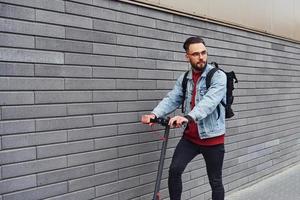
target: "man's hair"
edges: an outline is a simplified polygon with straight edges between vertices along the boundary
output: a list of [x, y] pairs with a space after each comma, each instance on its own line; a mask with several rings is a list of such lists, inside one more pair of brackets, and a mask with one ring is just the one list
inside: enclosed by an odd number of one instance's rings
[[187, 39], [186, 40], [183, 45], [183, 47], [187, 53], [188, 49], [189, 51], [189, 46], [192, 44], [199, 43], [203, 43], [201, 44], [205, 45], [205, 43], [203, 39], [201, 37], [197, 36], [192, 36], [194, 37], [190, 37]]

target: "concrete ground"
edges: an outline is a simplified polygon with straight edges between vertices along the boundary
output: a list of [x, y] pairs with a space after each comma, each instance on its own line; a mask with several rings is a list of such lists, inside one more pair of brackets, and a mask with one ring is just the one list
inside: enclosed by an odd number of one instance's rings
[[300, 200], [300, 164], [292, 167], [276, 175], [259, 182], [254, 185], [231, 194], [226, 197], [226, 200]]

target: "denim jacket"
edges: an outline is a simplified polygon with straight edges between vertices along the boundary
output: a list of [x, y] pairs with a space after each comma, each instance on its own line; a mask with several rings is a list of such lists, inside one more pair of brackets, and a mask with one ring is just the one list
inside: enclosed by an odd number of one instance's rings
[[[222, 99], [226, 103], [226, 83], [227, 79], [225, 73], [220, 70], [216, 71], [211, 81], [211, 85], [207, 91], [206, 84], [206, 75], [214, 66], [207, 64], [196, 85], [195, 107], [191, 111], [190, 103], [191, 101], [193, 88], [194, 86], [192, 78], [192, 71], [190, 70], [187, 76], [187, 87], [185, 101], [184, 105], [185, 115], [191, 116], [195, 121], [197, 123], [199, 135], [201, 139], [209, 138], [219, 136], [225, 133], [225, 111], [224, 107], [220, 103]], [[152, 112], [154, 114], [158, 117], [163, 117], [178, 109], [182, 102], [182, 82], [184, 74], [182, 74], [177, 80], [175, 85], [173, 89], [166, 96], [154, 109]], [[220, 115], [218, 119], [218, 113], [216, 108], [219, 104], [220, 110]]]

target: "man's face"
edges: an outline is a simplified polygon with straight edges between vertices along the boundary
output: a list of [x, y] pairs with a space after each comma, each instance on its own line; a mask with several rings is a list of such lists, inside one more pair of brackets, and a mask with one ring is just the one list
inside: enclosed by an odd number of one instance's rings
[[204, 44], [200, 43], [193, 43], [195, 44], [190, 44], [188, 51], [186, 52], [186, 56], [187, 60], [191, 63], [192, 68], [197, 71], [202, 71], [205, 65], [206, 65], [207, 59], [207, 50]]

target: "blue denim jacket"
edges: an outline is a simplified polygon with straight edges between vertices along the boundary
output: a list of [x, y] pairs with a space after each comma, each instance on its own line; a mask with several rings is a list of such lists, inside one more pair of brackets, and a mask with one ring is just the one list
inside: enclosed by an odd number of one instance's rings
[[[219, 103], [223, 100], [226, 103], [226, 81], [227, 81], [225, 73], [220, 70], [217, 71], [212, 78], [211, 85], [207, 91], [206, 84], [206, 74], [214, 67], [208, 63], [206, 67], [197, 83], [196, 88], [197, 86], [195, 101], [195, 107], [191, 110], [190, 104], [192, 96], [192, 92], [194, 85], [192, 79], [192, 71], [190, 70], [187, 76], [187, 86], [184, 109], [185, 111], [184, 115], [189, 115], [197, 122], [199, 135], [201, 139], [209, 138], [219, 136], [225, 133], [225, 111], [224, 107]], [[178, 109], [182, 102], [182, 82], [184, 74], [182, 74], [177, 80], [175, 85], [173, 89], [166, 96], [154, 109], [152, 112], [154, 114], [158, 117], [163, 117]], [[218, 119], [218, 113], [216, 107], [220, 104], [220, 105], [220, 115]]]

